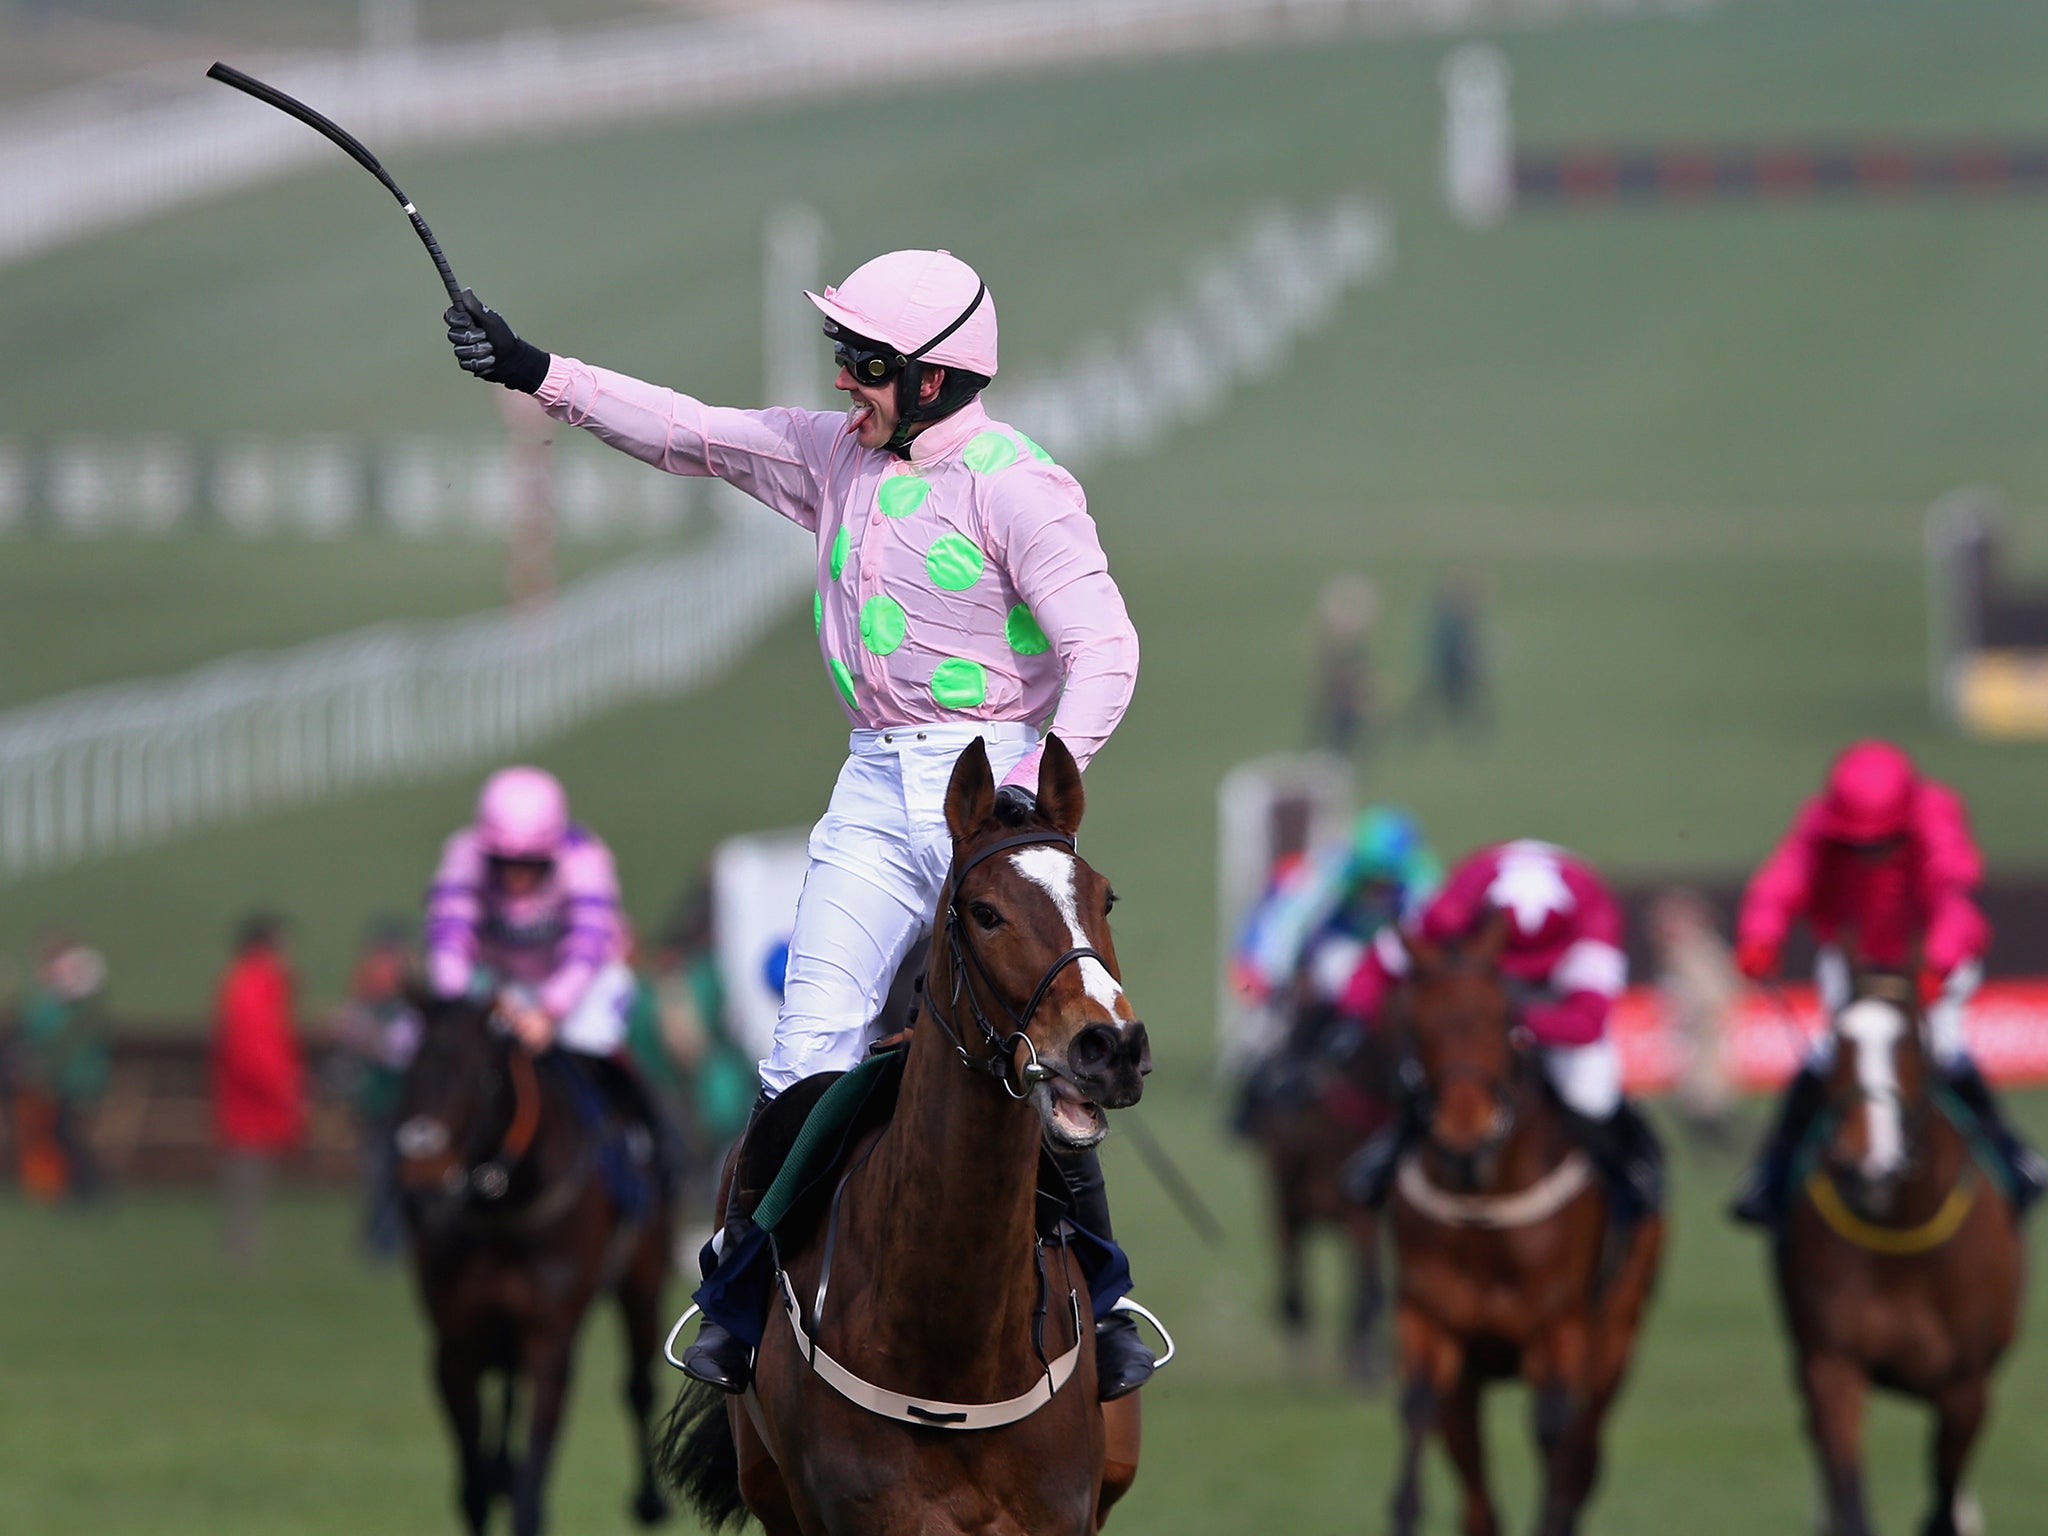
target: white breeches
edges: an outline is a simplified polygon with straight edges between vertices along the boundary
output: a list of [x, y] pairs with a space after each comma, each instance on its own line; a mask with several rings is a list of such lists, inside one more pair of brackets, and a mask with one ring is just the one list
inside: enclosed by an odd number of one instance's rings
[[1541, 1051], [1545, 1074], [1565, 1104], [1581, 1116], [1601, 1123], [1613, 1117], [1622, 1101], [1622, 1069], [1619, 1053], [1611, 1040], [1604, 1038], [1582, 1046], [1547, 1045]]
[[[1956, 967], [1948, 976], [1941, 994], [1926, 1009], [1927, 1045], [1937, 1065], [1946, 1070], [1969, 1058], [1963, 1018], [1967, 1004], [1981, 984], [1983, 973], [1981, 962], [1972, 960]], [[1846, 957], [1838, 947], [1824, 945], [1817, 954], [1815, 968], [1816, 987], [1824, 1018], [1831, 1021], [1851, 1000], [1852, 974]], [[1808, 1052], [1808, 1066], [1824, 1073], [1833, 1063], [1835, 1037], [1832, 1030], [1822, 1031]]]
[[627, 1021], [637, 985], [633, 970], [622, 961], [613, 961], [600, 969], [574, 1008], [562, 1019], [556, 1030], [555, 1045], [575, 1053], [597, 1056], [611, 1056], [624, 1047], [627, 1035]]
[[874, 1024], [901, 963], [927, 929], [952, 862], [952, 844], [944, 813], [945, 796], [955, 762], [969, 741], [984, 740], [997, 783], [1022, 760], [1039, 738], [1036, 729], [1013, 723], [958, 723], [854, 732], [825, 815], [813, 828], [808, 845], [809, 863], [791, 936], [783, 999], [770, 1056], [760, 1064], [763, 1090], [771, 1098], [807, 1075], [856, 1066], [874, 1036]]

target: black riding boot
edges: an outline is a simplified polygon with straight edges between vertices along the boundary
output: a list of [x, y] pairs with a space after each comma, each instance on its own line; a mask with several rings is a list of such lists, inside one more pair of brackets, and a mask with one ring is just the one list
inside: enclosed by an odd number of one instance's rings
[[[701, 1319], [696, 1339], [681, 1354], [682, 1369], [688, 1376], [731, 1394], [743, 1393], [751, 1383], [754, 1360], [753, 1346], [706, 1316]], [[718, 1254], [731, 1253], [747, 1235], [752, 1220], [743, 1202], [736, 1173], [728, 1197]], [[765, 1091], [755, 1102], [749, 1116], [748, 1130], [769, 1101]], [[708, 1279], [716, 1265], [715, 1261], [703, 1269], [703, 1278]]]
[[1404, 1061], [1400, 1070], [1399, 1099], [1394, 1123], [1379, 1131], [1346, 1159], [1339, 1171], [1340, 1193], [1357, 1205], [1375, 1209], [1384, 1205], [1390, 1196], [1400, 1162], [1407, 1151], [1421, 1140], [1427, 1129], [1420, 1083], [1410, 1064]]
[[2003, 1117], [1988, 1083], [1972, 1060], [1960, 1056], [1943, 1073], [1948, 1086], [1979, 1123], [1981, 1129], [2007, 1168], [2015, 1214], [2022, 1214], [2040, 1197], [2048, 1183], [2048, 1166], [2037, 1152], [2022, 1139]]
[[634, 1146], [634, 1158], [652, 1169], [664, 1204], [673, 1200], [683, 1172], [678, 1152], [679, 1137], [665, 1108], [657, 1100], [643, 1072], [629, 1056], [590, 1057], [604, 1093], [616, 1114], [631, 1126], [643, 1127], [650, 1141], [646, 1147]]
[[1826, 1092], [1824, 1077], [1811, 1067], [1802, 1067], [1789, 1085], [1777, 1121], [1732, 1204], [1730, 1214], [1738, 1222], [1775, 1230], [1783, 1219], [1792, 1160], [1824, 1104]]
[[[1135, 1318], [1129, 1312], [1114, 1310], [1096, 1322], [1096, 1356], [1099, 1401], [1108, 1401], [1125, 1395], [1143, 1386], [1154, 1372], [1154, 1358], [1140, 1335]], [[1098, 1150], [1091, 1148], [1080, 1152], [1055, 1155], [1066, 1183], [1073, 1222], [1102, 1239], [1113, 1241], [1106, 1189]]]
[[1663, 1202], [1663, 1148], [1654, 1130], [1632, 1102], [1624, 1097], [1615, 1111], [1606, 1121], [1597, 1121], [1563, 1107], [1576, 1137], [1598, 1168], [1615, 1204], [1615, 1223], [1625, 1228], [1661, 1210]]

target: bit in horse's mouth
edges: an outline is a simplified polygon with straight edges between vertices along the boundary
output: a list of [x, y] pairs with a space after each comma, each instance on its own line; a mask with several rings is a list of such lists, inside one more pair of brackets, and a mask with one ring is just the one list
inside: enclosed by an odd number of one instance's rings
[[1051, 1137], [1064, 1146], [1075, 1149], [1093, 1146], [1108, 1133], [1107, 1113], [1065, 1078], [1055, 1077], [1040, 1085], [1036, 1092], [1038, 1108]]

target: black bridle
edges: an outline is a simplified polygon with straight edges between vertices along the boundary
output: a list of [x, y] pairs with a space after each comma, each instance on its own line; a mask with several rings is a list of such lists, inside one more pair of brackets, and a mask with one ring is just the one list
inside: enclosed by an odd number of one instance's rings
[[[974, 1055], [950, 1021], [933, 1008], [932, 1017], [950, 1041], [963, 1067], [991, 1075], [1013, 1099], [1022, 1100], [1056, 1073], [1040, 1063], [1028, 1033], [1029, 1024], [1054, 981], [1069, 965], [1090, 958], [1110, 969], [1104, 957], [1093, 947], [1072, 947], [1050, 963], [1021, 1013], [1010, 1005], [969, 936], [960, 911], [959, 897], [967, 875], [992, 856], [1022, 846], [1054, 844], [1076, 854], [1075, 838], [1049, 829], [1006, 837], [984, 846], [955, 868], [949, 880], [945, 927], [952, 979], [950, 1011], [957, 1018], [963, 998], [988, 1050], [986, 1055]], [[983, 986], [1014, 1028], [1006, 1034], [992, 1023], [966, 976], [966, 963], [971, 963]], [[1016, 1046], [1021, 1042], [1030, 1058], [1022, 1068], [1015, 1067]]]

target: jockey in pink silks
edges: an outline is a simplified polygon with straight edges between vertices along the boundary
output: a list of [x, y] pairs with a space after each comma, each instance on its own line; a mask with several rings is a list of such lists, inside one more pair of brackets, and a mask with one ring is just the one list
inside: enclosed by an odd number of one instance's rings
[[480, 793], [473, 823], [447, 838], [426, 904], [425, 961], [429, 985], [440, 996], [463, 996], [483, 980], [494, 989], [498, 1014], [528, 1048], [537, 1052], [554, 1045], [584, 1055], [610, 1057], [622, 1050], [635, 980], [628, 964], [616, 873], [610, 851], [600, 839], [570, 820], [566, 795], [555, 777], [535, 767], [512, 767], [492, 775]]
[[[1432, 944], [1470, 939], [1495, 919], [1508, 924], [1498, 964], [1516, 1000], [1517, 1017], [1532, 1052], [1576, 1135], [1607, 1180], [1618, 1218], [1631, 1221], [1660, 1207], [1662, 1155], [1654, 1133], [1624, 1094], [1621, 1060], [1607, 1029], [1613, 1005], [1626, 987], [1623, 911], [1596, 870], [1580, 857], [1546, 842], [1521, 840], [1485, 847], [1463, 860], [1409, 928]], [[1357, 1153], [1347, 1174], [1348, 1191], [1367, 1205], [1385, 1202], [1402, 1152], [1426, 1129], [1425, 1109], [1404, 1065], [1402, 1116], [1395, 1126]], [[1408, 952], [1395, 928], [1382, 929], [1355, 973], [1340, 1006], [1369, 1025], [1379, 1017], [1388, 994], [1409, 971]]]
[[[1929, 1050], [1947, 1085], [2003, 1162], [2015, 1206], [2025, 1212], [2048, 1184], [2048, 1167], [2011, 1127], [1970, 1053], [1964, 1031], [1965, 1008], [1981, 982], [1992, 931], [1975, 898], [1984, 866], [1962, 798], [1948, 786], [1922, 774], [1905, 751], [1887, 740], [1855, 741], [1835, 757], [1822, 791], [1802, 803], [1786, 833], [1746, 888], [1737, 922], [1737, 960], [1746, 978], [1764, 983], [1778, 970], [1781, 949], [1796, 924], [1804, 923], [1816, 942], [1815, 982], [1824, 1014], [1832, 1018], [1851, 1002], [1853, 973], [1859, 969], [1911, 973], [1921, 995]], [[1731, 1213], [1740, 1221], [1774, 1229], [1783, 1219], [1795, 1160], [1824, 1105], [1836, 1038], [1831, 1029], [1818, 1037], [1787, 1089], [1778, 1119], [1735, 1199]]]
[[[1041, 726], [1055, 728], [1084, 769], [1121, 720], [1135, 684], [1140, 648], [1077, 481], [1022, 431], [990, 417], [978, 398], [998, 370], [995, 300], [970, 266], [944, 251], [898, 251], [873, 259], [825, 294], [809, 294], [835, 350], [846, 411], [726, 408], [530, 346], [471, 295], [444, 316], [459, 363], [470, 373], [534, 395], [549, 414], [671, 474], [721, 477], [815, 536], [817, 585], [811, 608], [827, 680], [851, 727], [848, 758], [809, 844], [809, 866], [794, 922], [782, 1010], [762, 1078], [765, 1098], [814, 1073], [852, 1068], [864, 1055], [896, 971], [925, 933], [952, 860], [942, 805], [954, 760], [971, 739], [984, 740], [1006, 814], [1020, 821], [1031, 812]], [[1105, 1400], [1140, 1386], [1152, 1364], [1127, 1314], [1113, 1312], [1098, 1325], [1097, 1352]], [[752, 1369], [749, 1345], [709, 1320], [684, 1359], [690, 1374], [731, 1391], [745, 1390]], [[1064, 1158], [1075, 1221], [1104, 1238], [1111, 1234], [1098, 1160], [1092, 1150]]]

